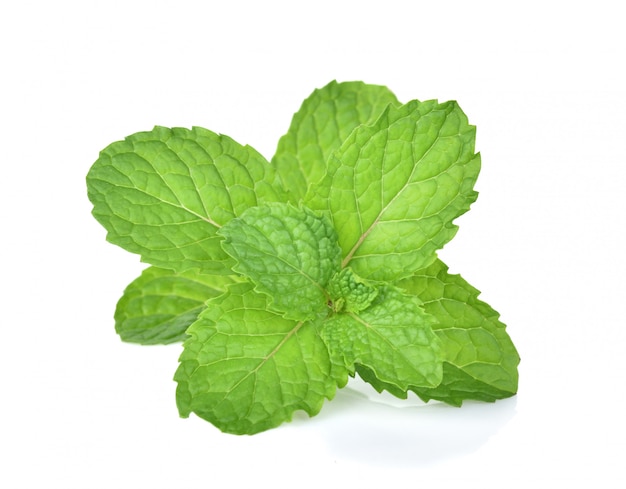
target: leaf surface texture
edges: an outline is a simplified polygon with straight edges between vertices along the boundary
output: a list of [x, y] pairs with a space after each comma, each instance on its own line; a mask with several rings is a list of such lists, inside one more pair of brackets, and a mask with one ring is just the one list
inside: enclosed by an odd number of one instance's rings
[[257, 204], [284, 199], [280, 189], [276, 184], [273, 170], [265, 159], [249, 146], [242, 146], [229, 138], [198, 127], [192, 129], [155, 127], [152, 131], [133, 134], [124, 140], [112, 144], [103, 150], [87, 176], [89, 198], [94, 205], [93, 215], [106, 228], [108, 240], [131, 252], [141, 254], [142, 260], [151, 264], [180, 271], [195, 268], [207, 273], [231, 274], [232, 261], [221, 248], [217, 230], [231, 219]]
[[327, 218], [315, 214], [307, 208], [296, 208], [288, 204], [274, 204], [250, 209], [239, 218], [232, 220], [219, 231], [224, 238], [223, 247], [236, 261], [233, 269], [249, 278], [256, 285], [258, 290], [271, 296], [271, 308], [284, 314], [288, 319], [309, 320], [325, 316], [328, 312], [326, 287], [332, 275], [340, 266], [341, 254], [337, 241], [337, 234]]
[[223, 431], [238, 434], [251, 434], [271, 428], [291, 419], [295, 411], [302, 410], [312, 416], [318, 413], [324, 401], [333, 397], [337, 386], [326, 346], [317, 333], [316, 323], [290, 320], [268, 310], [268, 297], [255, 291], [251, 284], [237, 284], [230, 287], [228, 293], [210, 301], [207, 309], [187, 331], [190, 337], [184, 344], [184, 350], [174, 379], [178, 382], [177, 401], [181, 416], [186, 417], [192, 412], [209, 421]]
[[327, 176], [313, 187], [305, 202], [314, 209], [328, 211], [336, 229], [340, 229], [339, 240], [343, 256], [342, 266], [349, 266], [360, 276], [366, 279], [392, 281], [406, 276], [430, 264], [436, 257], [435, 252], [453, 237], [457, 228], [451, 221], [467, 211], [478, 195], [472, 190], [480, 168], [480, 158], [474, 151], [475, 128], [467, 123], [466, 117], [455, 102], [438, 103], [413, 101], [400, 107], [390, 106], [372, 126], [359, 126], [330, 158]]
[[279, 141], [276, 153], [272, 161], [284, 186], [289, 192], [289, 199], [296, 204], [303, 198], [311, 184], [318, 182], [326, 174], [326, 163], [332, 152], [340, 146], [357, 126], [374, 122], [389, 104], [398, 104], [396, 97], [389, 89], [383, 86], [366, 84], [361, 82], [350, 82], [338, 83], [334, 81], [324, 87], [316, 90], [304, 101], [298, 112], [294, 115], [288, 131]]
[[183, 341], [186, 337], [185, 330], [205, 308], [206, 301], [225, 292], [226, 285], [233, 282], [233, 278], [226, 276], [200, 274], [193, 270], [177, 272], [156, 267], [147, 267], [139, 277], [129, 284], [117, 304], [115, 315], [115, 328], [123, 341], [145, 344], [165, 344]]

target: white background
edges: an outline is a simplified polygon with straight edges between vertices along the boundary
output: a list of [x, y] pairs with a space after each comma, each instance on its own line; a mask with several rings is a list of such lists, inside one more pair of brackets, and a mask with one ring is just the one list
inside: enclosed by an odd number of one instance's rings
[[[4, 2], [0, 8], [0, 177], [1, 317], [0, 486], [8, 488], [170, 488], [270, 486], [439, 487], [557, 487], [557, 483], [585, 482], [601, 488], [624, 487], [626, 449], [624, 420], [624, 354], [626, 349], [624, 227], [626, 96], [624, 16], [616, 2], [439, 2], [399, 1], [231, 2], [109, 0], [100, 2], [42, 1]], [[112, 312], [122, 290], [143, 268], [138, 258], [106, 242], [104, 229], [91, 217], [84, 178], [99, 151], [111, 142], [155, 125], [207, 127], [255, 147], [269, 159], [304, 97], [333, 79], [389, 85], [401, 100], [456, 99], [477, 128], [483, 167], [477, 186], [481, 197], [459, 221], [460, 232], [441, 254], [450, 267], [484, 292], [481, 297], [499, 310], [521, 355], [519, 396], [493, 404], [471, 403], [458, 410], [437, 404], [393, 403], [357, 386], [342, 391], [312, 420], [298, 415], [293, 422], [253, 437], [225, 435], [198, 418], [180, 419], [175, 408], [173, 376], [181, 346], [143, 347], [121, 343], [113, 330]]]

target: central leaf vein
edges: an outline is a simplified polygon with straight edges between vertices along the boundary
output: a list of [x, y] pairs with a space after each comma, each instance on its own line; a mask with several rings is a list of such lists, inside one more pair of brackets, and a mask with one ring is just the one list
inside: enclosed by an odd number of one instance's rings
[[[431, 151], [436, 143], [441, 137], [441, 131], [443, 127], [443, 122], [439, 127], [435, 138], [431, 141], [429, 146], [422, 156], [416, 161], [414, 144], [410, 144], [411, 155], [411, 159], [414, 163], [409, 176], [404, 184], [381, 210], [368, 228], [360, 237], [342, 261], [342, 267], [345, 267], [351, 260], [358, 249], [363, 243], [378, 224], [384, 214], [389, 208], [410, 185], [417, 168], [424, 159]], [[381, 188], [384, 183], [383, 173], [384, 169], [383, 161], [381, 162]], [[388, 138], [385, 142], [385, 149], [388, 145]], [[422, 216], [416, 219], [416, 222], [424, 218]], [[385, 201], [381, 194], [381, 203]], [[383, 160], [386, 152], [387, 151], [383, 151]], [[359, 218], [362, 218], [359, 211]], [[357, 207], [358, 205], [358, 197], [357, 199]]]

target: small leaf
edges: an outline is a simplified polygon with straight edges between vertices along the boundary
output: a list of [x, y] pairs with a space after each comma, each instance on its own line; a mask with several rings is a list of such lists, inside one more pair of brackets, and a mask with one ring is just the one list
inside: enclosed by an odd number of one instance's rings
[[234, 281], [230, 276], [206, 275], [192, 271], [176, 272], [156, 267], [147, 267], [138, 278], [129, 284], [117, 304], [115, 315], [115, 327], [122, 340], [146, 345], [155, 344], [166, 344], [182, 341], [187, 337], [185, 330], [205, 308], [206, 301], [223, 293], [227, 285]]
[[442, 363], [439, 342], [431, 327], [432, 319], [421, 309], [417, 300], [392, 287], [381, 287], [378, 295], [370, 307], [357, 313], [340, 313], [330, 318], [323, 323], [321, 334], [328, 346], [333, 358], [342, 357], [348, 369], [354, 370], [354, 365], [362, 365], [373, 370], [377, 378], [405, 390], [410, 386], [418, 386], [435, 387], [440, 383], [442, 375]]
[[298, 203], [306, 193], [310, 185], [320, 180], [326, 174], [326, 163], [330, 154], [337, 149], [358, 125], [374, 122], [389, 104], [398, 104], [395, 95], [384, 86], [370, 85], [359, 82], [348, 82], [338, 83], [334, 81], [324, 87], [316, 90], [304, 101], [300, 109], [294, 116], [288, 131], [280, 140], [272, 163], [275, 167], [285, 189], [289, 190], [291, 202]]
[[378, 295], [378, 289], [364, 281], [359, 277], [348, 267], [335, 274], [328, 285], [328, 292], [331, 299], [333, 310], [336, 312], [358, 312], [367, 308]]
[[233, 269], [249, 278], [256, 286], [257, 290], [270, 296], [272, 309], [284, 314], [286, 318], [298, 320], [310, 320], [328, 314], [326, 286], [334, 272], [339, 269], [341, 257], [336, 234], [329, 220], [304, 207], [296, 208], [288, 204], [271, 204], [250, 209], [224, 226], [218, 233], [225, 238], [222, 245], [226, 252], [236, 260]]
[[295, 411], [302, 410], [312, 416], [319, 412], [325, 399], [330, 399], [334, 396], [338, 382], [346, 384], [347, 372], [339, 374], [331, 364], [327, 348], [319, 336], [315, 323], [290, 320], [268, 310], [266, 296], [254, 291], [250, 283], [232, 285], [226, 294], [210, 301], [207, 308], [187, 331], [190, 337], [185, 343], [175, 379], [178, 383], [177, 402], [181, 416], [186, 417], [192, 412], [212, 423], [222, 431], [237, 434], [253, 434], [276, 426], [291, 419]]
[[269, 163], [250, 146], [242, 146], [229, 138], [198, 127], [192, 129], [155, 127], [152, 131], [133, 134], [123, 141], [115, 142], [103, 150], [87, 175], [88, 195], [94, 206], [93, 215], [107, 230], [107, 240], [131, 252], [140, 254], [143, 261], [162, 267], [179, 271], [196, 268], [206, 273], [231, 274], [230, 267], [233, 263], [220, 246], [221, 238], [215, 234], [221, 226], [247, 209], [260, 203], [281, 200], [285, 197], [274, 184], [275, 177]]
[[304, 202], [313, 209], [329, 212], [335, 228], [339, 230], [339, 240], [343, 256], [342, 267], [349, 266], [364, 279], [384, 281], [397, 280], [429, 265], [436, 257], [435, 252], [453, 237], [457, 228], [452, 221], [468, 210], [477, 195], [472, 189], [480, 168], [480, 158], [474, 151], [475, 128], [467, 123], [467, 118], [455, 102], [438, 103], [413, 101], [400, 107], [390, 106], [372, 126], [359, 126], [330, 158], [327, 176], [314, 186]]

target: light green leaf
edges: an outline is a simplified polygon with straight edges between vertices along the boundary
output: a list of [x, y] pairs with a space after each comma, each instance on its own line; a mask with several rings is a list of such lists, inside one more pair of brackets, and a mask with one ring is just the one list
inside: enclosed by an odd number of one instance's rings
[[332, 304], [332, 309], [336, 312], [358, 312], [367, 308], [378, 295], [378, 289], [364, 281], [359, 277], [348, 267], [343, 269], [334, 275], [329, 283], [327, 288]]
[[339, 378], [331, 365], [327, 348], [319, 336], [315, 323], [290, 320], [268, 310], [267, 297], [254, 291], [250, 283], [232, 285], [226, 294], [210, 301], [206, 310], [188, 330], [190, 337], [186, 342], [175, 377], [177, 383], [177, 403], [181, 416], [186, 417], [192, 412], [212, 423], [222, 431], [237, 434], [253, 434], [276, 426], [291, 419], [295, 411], [302, 410], [312, 416], [319, 412], [325, 399], [334, 397], [338, 381], [345, 383], [348, 374], [344, 371]]
[[280, 140], [272, 163], [275, 167], [285, 189], [289, 190], [291, 202], [298, 203], [306, 193], [310, 185], [320, 180], [326, 174], [326, 163], [330, 154], [343, 142], [358, 125], [371, 123], [375, 121], [388, 104], [398, 104], [396, 96], [384, 86], [370, 85], [360, 82], [348, 82], [338, 83], [334, 81], [324, 87], [316, 90], [307, 98], [293, 118], [289, 130]]
[[284, 314], [286, 318], [298, 320], [309, 320], [327, 315], [329, 311], [327, 304], [329, 298], [325, 289], [330, 278], [339, 267], [341, 256], [336, 234], [329, 220], [304, 207], [296, 208], [289, 204], [273, 204], [252, 208], [226, 224], [218, 233], [225, 238], [222, 245], [226, 252], [236, 260], [233, 269], [249, 278], [256, 286], [257, 290], [270, 296], [272, 309]]
[[[437, 320], [433, 328], [440, 340], [445, 361], [442, 384], [434, 388], [411, 387], [423, 400], [436, 399], [458, 406], [466, 399], [491, 401], [512, 396], [517, 392], [519, 356], [498, 315], [490, 306], [478, 299], [479, 292], [458, 275], [448, 274], [448, 268], [438, 260], [430, 266], [398, 284], [408, 292], [414, 294], [422, 300], [424, 310]], [[386, 388], [392, 393], [402, 397], [393, 386], [386, 386], [374, 373], [363, 370], [358, 373], [379, 390]]]
[[117, 304], [115, 315], [115, 328], [123, 341], [145, 344], [166, 344], [182, 341], [187, 337], [185, 330], [205, 308], [206, 301], [223, 293], [227, 284], [233, 283], [233, 278], [226, 276], [200, 274], [194, 271], [176, 272], [156, 267], [147, 267], [138, 278], [129, 284]]
[[342, 357], [346, 367], [353, 371], [353, 365], [362, 365], [374, 371], [377, 378], [405, 390], [410, 386], [418, 386], [434, 387], [440, 383], [442, 376], [442, 360], [440, 351], [439, 340], [431, 329], [432, 319], [420, 307], [418, 301], [413, 297], [405, 295], [393, 287], [386, 286], [380, 288], [378, 295], [369, 308], [356, 313], [340, 313], [326, 320], [322, 326], [322, 335], [334, 359]]
[[133, 134], [123, 141], [115, 142], [103, 150], [87, 175], [88, 195], [94, 206], [93, 215], [108, 230], [107, 239], [127, 250], [141, 255], [143, 261], [162, 267], [179, 271], [196, 268], [206, 273], [230, 274], [231, 261], [220, 246], [221, 238], [215, 234], [221, 226], [247, 209], [261, 203], [285, 199], [274, 184], [275, 177], [269, 163], [250, 146], [242, 146], [229, 138], [198, 127], [192, 129], [155, 127], [152, 131]]
[[397, 280], [429, 265], [436, 257], [435, 252], [453, 237], [458, 227], [451, 223], [457, 217], [467, 211], [477, 195], [472, 189], [480, 168], [480, 156], [474, 153], [475, 127], [468, 125], [466, 117], [455, 102], [438, 103], [413, 101], [400, 107], [390, 106], [372, 126], [359, 126], [330, 158], [327, 176], [313, 188], [305, 203], [315, 210], [328, 211], [336, 229], [340, 230], [339, 240], [343, 255], [342, 266], [351, 266], [356, 273], [366, 279], [385, 281]]
[[[432, 399], [438, 400], [457, 407], [461, 406], [464, 400], [473, 400], [487, 402], [494, 402], [499, 399], [510, 397], [515, 394], [485, 384], [468, 374], [463, 370], [447, 362], [443, 362], [443, 379], [441, 384], [435, 388], [424, 388], [410, 387], [409, 390], [415, 392], [423, 401], [427, 402]], [[380, 381], [372, 370], [358, 364], [356, 371], [363, 380], [373, 386], [379, 393], [385, 390], [399, 398], [404, 399], [408, 398], [408, 390], [403, 390], [393, 384]]]

